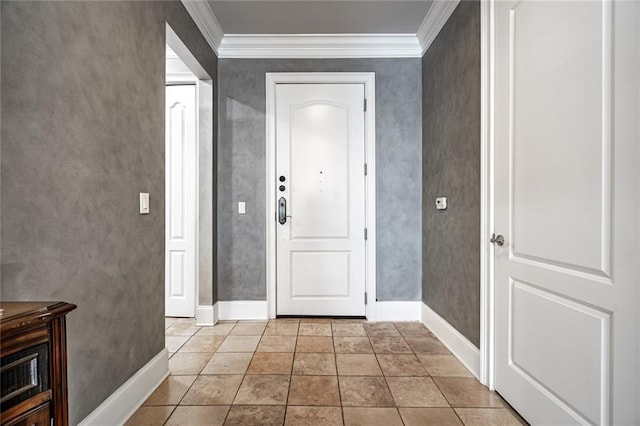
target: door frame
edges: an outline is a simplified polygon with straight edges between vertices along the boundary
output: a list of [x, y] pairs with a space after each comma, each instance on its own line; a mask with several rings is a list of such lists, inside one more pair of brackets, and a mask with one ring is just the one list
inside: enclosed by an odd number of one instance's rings
[[276, 317], [276, 295], [277, 287], [276, 264], [276, 161], [276, 85], [281, 84], [364, 84], [365, 98], [367, 102], [365, 114], [365, 160], [367, 164], [367, 175], [365, 181], [365, 224], [368, 234], [365, 244], [365, 290], [367, 294], [368, 302], [365, 307], [366, 317], [371, 321], [376, 321], [376, 176], [375, 135], [375, 73], [352, 73], [348, 72], [326, 73], [315, 73], [266, 73], [266, 186], [266, 289], [268, 318], [272, 319]]
[[[201, 259], [201, 226], [200, 219], [202, 210], [205, 206], [201, 204], [201, 195], [202, 187], [213, 195], [213, 183], [208, 189], [201, 180], [201, 146], [206, 143], [213, 144], [213, 120], [201, 120], [201, 116], [206, 115], [213, 117], [213, 80], [169, 24], [165, 22], [165, 45], [169, 46], [187, 67], [193, 75], [173, 74], [168, 74], [165, 67], [165, 86], [184, 84], [194, 84], [196, 89], [195, 118], [196, 123], [195, 140], [196, 157], [195, 162], [195, 215], [194, 284], [194, 303], [193, 312], [198, 324], [209, 324], [210, 320], [206, 318], [199, 318], [200, 296], [200, 266], [205, 261], [209, 269], [213, 272], [213, 259]], [[165, 197], [163, 206], [164, 210], [165, 232], [168, 221], [168, 213], [166, 193], [167, 177], [165, 172]], [[166, 304], [166, 282], [169, 277], [165, 276], [164, 296]], [[167, 260], [165, 255], [164, 266], [166, 276]], [[210, 283], [204, 283], [212, 288], [213, 276]], [[215, 173], [215, 165], [211, 159], [213, 169]], [[164, 62], [166, 68], [166, 54]], [[165, 136], [165, 149], [166, 147], [166, 134]], [[166, 245], [166, 234], [164, 242]]]
[[494, 94], [495, 89], [494, 70], [494, 22], [495, 0], [482, 0], [480, 4], [480, 11], [481, 29], [480, 33], [481, 55], [481, 160], [480, 229], [480, 374], [479, 381], [491, 390], [495, 390], [495, 303], [494, 248], [490, 241], [490, 235], [495, 231], [494, 220]]

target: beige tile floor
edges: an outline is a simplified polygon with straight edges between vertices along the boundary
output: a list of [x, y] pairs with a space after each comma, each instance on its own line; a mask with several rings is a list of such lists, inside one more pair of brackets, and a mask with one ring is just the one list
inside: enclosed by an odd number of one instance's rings
[[222, 322], [212, 327], [197, 327], [193, 319], [166, 318], [166, 346], [170, 353], [169, 366], [171, 374], [128, 421], [127, 425], [382, 425], [519, 425], [524, 423], [499, 396], [483, 387], [429, 330], [419, 323], [369, 323], [360, 320], [284, 319], [265, 321]]

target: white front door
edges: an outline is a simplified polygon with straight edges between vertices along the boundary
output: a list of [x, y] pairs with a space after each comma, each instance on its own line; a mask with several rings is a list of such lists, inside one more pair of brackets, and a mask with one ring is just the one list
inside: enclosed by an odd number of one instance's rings
[[495, 231], [504, 237], [504, 245], [495, 247], [495, 388], [529, 423], [552, 425], [587, 424], [638, 425], [638, 289], [640, 276], [638, 242], [640, 164], [639, 160], [638, 55], [638, 2], [587, 1], [583, 2], [495, 1]]
[[180, 317], [195, 317], [196, 241], [196, 175], [197, 171], [196, 126], [196, 85], [166, 85], [166, 145], [165, 156], [166, 202], [165, 245], [165, 315]]
[[278, 223], [277, 228], [277, 315], [310, 315], [365, 316], [365, 197], [364, 84], [278, 84], [276, 88], [276, 171]]

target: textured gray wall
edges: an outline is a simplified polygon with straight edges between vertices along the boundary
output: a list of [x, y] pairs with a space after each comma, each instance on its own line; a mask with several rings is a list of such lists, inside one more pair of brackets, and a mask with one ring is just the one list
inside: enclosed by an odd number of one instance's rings
[[[68, 317], [70, 424], [77, 424], [164, 347], [164, 80], [165, 18], [214, 79], [218, 61], [179, 2], [129, 2], [1, 2], [1, 110], [1, 150], [2, 290], [2, 300], [63, 300], [79, 305]], [[151, 215], [138, 215], [138, 192], [151, 192]]]
[[[480, 155], [480, 8], [478, 0], [460, 3], [441, 32], [423, 57], [423, 151], [422, 162], [423, 184], [423, 301], [478, 347], [480, 338]], [[447, 196], [449, 208], [443, 212], [435, 209], [435, 199], [439, 196]]]
[[[266, 299], [265, 258], [265, 72], [376, 72], [376, 86], [377, 250], [377, 296], [379, 300], [420, 300], [421, 294], [421, 90], [421, 59], [220, 59], [219, 64], [220, 87], [219, 106], [219, 147], [218, 177], [220, 183], [218, 197], [218, 291], [220, 300], [262, 300]], [[237, 215], [237, 201], [247, 201], [247, 215]]]

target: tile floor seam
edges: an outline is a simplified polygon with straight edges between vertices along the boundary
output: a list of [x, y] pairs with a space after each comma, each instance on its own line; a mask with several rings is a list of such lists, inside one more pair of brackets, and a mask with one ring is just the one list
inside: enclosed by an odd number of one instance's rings
[[338, 398], [340, 405], [340, 412], [341, 416], [342, 424], [345, 425], [344, 412], [344, 406], [342, 402], [342, 394], [340, 386], [340, 377], [338, 368], [337, 355], [335, 345], [335, 336], [334, 334], [333, 323], [331, 323], [332, 343], [334, 359], [336, 375], [336, 380], [338, 392]]
[[[394, 403], [394, 408], [398, 409], [398, 402], [392, 392], [383, 369], [378, 358], [379, 353], [378, 355], [374, 347], [374, 352], [376, 360], [380, 369], [381, 370], [383, 379], [392, 398]], [[370, 337], [372, 337], [368, 335], [370, 342], [373, 348], [373, 342], [372, 344]], [[395, 324], [392, 326], [399, 332], [395, 326]]]
[[286, 398], [285, 403], [285, 412], [282, 425], [286, 424], [286, 420], [289, 410], [289, 400], [291, 392], [292, 381], [294, 364], [295, 362], [295, 358], [299, 333], [299, 328], [300, 324], [298, 321], [298, 325], [296, 329], [295, 341], [293, 349], [294, 350], [293, 355], [293, 360], [291, 366], [291, 373], [289, 377], [289, 384]]
[[176, 406], [180, 406], [182, 402], [197, 380], [197, 379], [199, 375], [196, 375], [194, 380], [193, 381], [189, 386], [177, 403]]
[[436, 380], [435, 379], [434, 381], [432, 376], [432, 381], [436, 387], [440, 392], [443, 396], [449, 405], [451, 409], [453, 409], [454, 412], [461, 422], [463, 424], [465, 424], [463, 420], [460, 417], [455, 409], [455, 408], [449, 398], [447, 397], [438, 384]]
[[179, 405], [175, 405], [167, 417], [167, 419], [163, 422], [163, 426], [166, 425], [173, 414], [176, 410], [178, 406]]
[[[293, 355], [293, 360], [291, 364], [291, 371], [289, 377], [289, 384], [285, 401], [285, 412], [283, 420], [283, 426], [286, 422], [286, 418], [289, 408], [289, 398], [291, 393], [293, 366], [295, 362], [295, 351]], [[296, 346], [297, 344], [297, 334], [296, 336]], [[295, 346], [294, 346], [294, 352], [295, 350]]]

